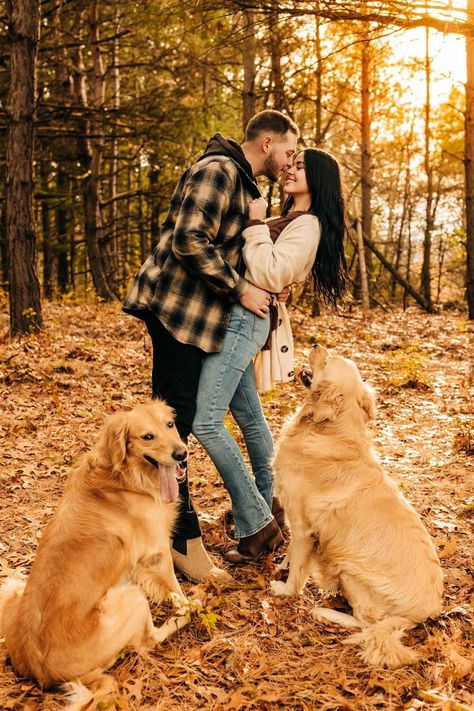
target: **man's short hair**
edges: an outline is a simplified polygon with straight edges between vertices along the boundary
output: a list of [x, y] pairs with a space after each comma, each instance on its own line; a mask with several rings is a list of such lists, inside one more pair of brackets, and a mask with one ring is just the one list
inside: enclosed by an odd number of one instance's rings
[[274, 110], [264, 110], [254, 115], [248, 123], [245, 132], [245, 141], [252, 141], [263, 133], [272, 133], [282, 137], [290, 131], [298, 137], [299, 135], [299, 130], [295, 122], [290, 118], [281, 112]]

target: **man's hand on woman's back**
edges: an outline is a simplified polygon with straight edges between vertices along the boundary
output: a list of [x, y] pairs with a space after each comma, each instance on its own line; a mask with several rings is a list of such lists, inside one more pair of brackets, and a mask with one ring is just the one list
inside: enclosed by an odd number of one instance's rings
[[262, 318], [268, 317], [269, 312], [270, 296], [268, 292], [250, 283], [249, 282], [247, 290], [240, 300], [240, 304], [245, 308]]

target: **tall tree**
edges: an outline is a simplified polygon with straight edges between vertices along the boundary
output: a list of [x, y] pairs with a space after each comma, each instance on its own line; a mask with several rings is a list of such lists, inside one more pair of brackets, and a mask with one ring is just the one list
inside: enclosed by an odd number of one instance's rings
[[421, 292], [427, 303], [431, 305], [431, 253], [433, 225], [434, 220], [433, 215], [433, 171], [431, 163], [431, 127], [430, 123], [431, 115], [431, 62], [429, 42], [429, 27], [425, 28], [425, 80], [426, 86], [425, 109], [425, 147], [424, 164], [426, 176], [426, 213], [423, 246], [423, 257], [420, 288]]
[[36, 61], [39, 36], [40, 17], [39, 0], [6, 0], [10, 48], [10, 86], [7, 110], [8, 131], [5, 220], [9, 268], [10, 324], [11, 334], [26, 333], [39, 330], [42, 326], [40, 287], [36, 269], [36, 238], [33, 214], [33, 157], [36, 90]]
[[242, 127], [244, 132], [249, 120], [256, 112], [256, 95], [255, 90], [256, 68], [255, 64], [256, 44], [254, 20], [254, 14], [251, 10], [243, 12], [243, 31], [244, 35], [243, 46], [243, 79], [242, 102]]
[[[474, 319], [474, 37], [466, 36], [466, 45], [467, 74], [466, 89], [465, 132], [465, 172], [466, 194], [465, 202], [466, 216], [466, 249], [467, 263], [466, 276], [468, 311], [469, 319]], [[474, 22], [474, 0], [468, 0], [468, 16], [471, 22]]]
[[[372, 240], [372, 214], [371, 210], [372, 192], [372, 166], [371, 143], [371, 70], [372, 50], [370, 42], [369, 27], [365, 22], [361, 47], [361, 155], [360, 159], [362, 203], [361, 222], [363, 236]], [[370, 280], [371, 260], [367, 252], [365, 258], [367, 272]], [[370, 292], [370, 281], [368, 283]]]

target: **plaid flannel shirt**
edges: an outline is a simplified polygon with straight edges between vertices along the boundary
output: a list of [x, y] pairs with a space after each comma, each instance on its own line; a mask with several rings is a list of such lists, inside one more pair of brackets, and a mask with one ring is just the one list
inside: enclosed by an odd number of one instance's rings
[[238, 302], [247, 289], [247, 282], [239, 273], [243, 241], [241, 235], [245, 223], [249, 200], [261, 195], [252, 177], [228, 155], [205, 155], [183, 174], [172, 197], [167, 217], [161, 228], [159, 243], [137, 274], [125, 300], [123, 310], [140, 318], [146, 318], [146, 313], [151, 311], [178, 341], [196, 346], [207, 352], [217, 352], [221, 349], [233, 302]]

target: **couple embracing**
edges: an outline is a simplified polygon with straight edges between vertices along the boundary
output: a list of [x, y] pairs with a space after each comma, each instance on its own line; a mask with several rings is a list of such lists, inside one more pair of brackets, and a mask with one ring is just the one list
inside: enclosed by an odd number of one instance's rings
[[[182, 175], [172, 196], [169, 211], [161, 228], [159, 244], [138, 272], [124, 303], [124, 311], [144, 320], [153, 343], [152, 396], [165, 399], [176, 411], [176, 426], [184, 442], [192, 432], [211, 457], [231, 497], [237, 547], [224, 555], [233, 564], [250, 561], [282, 542], [283, 511], [273, 496], [272, 470], [273, 440], [258, 397], [255, 375], [269, 388], [275, 380], [288, 380], [292, 369], [292, 343], [290, 326], [283, 301], [286, 287], [312, 273], [316, 294], [335, 304], [344, 292], [346, 273], [344, 253], [344, 204], [339, 165], [329, 153], [312, 147], [297, 152], [298, 127], [290, 118], [271, 109], [257, 114], [248, 123], [242, 145], [219, 134], [211, 138], [203, 155]], [[228, 575], [214, 565], [203, 546], [198, 518], [190, 498], [187, 469], [183, 469], [179, 480], [180, 510], [172, 544], [173, 564], [191, 580], [198, 581], [210, 575], [224, 580]], [[285, 203], [280, 217], [265, 220], [267, 209], [255, 179], [264, 175], [274, 182], [284, 176]], [[243, 435], [252, 469], [250, 473], [237, 443], [224, 426], [224, 418], [229, 408]], [[252, 360], [261, 350], [255, 370]]]

